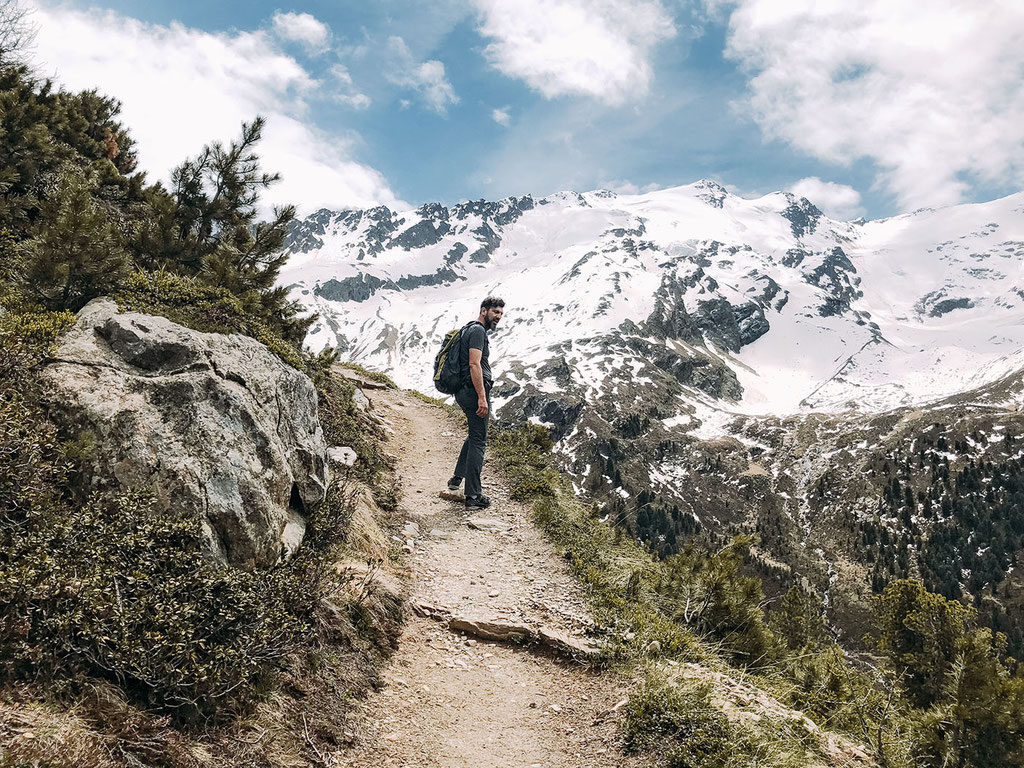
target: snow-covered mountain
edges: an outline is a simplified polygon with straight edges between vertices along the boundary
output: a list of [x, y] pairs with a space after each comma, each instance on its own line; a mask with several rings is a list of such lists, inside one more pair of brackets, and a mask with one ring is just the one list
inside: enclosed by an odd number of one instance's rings
[[649, 364], [649, 349], [602, 352], [598, 340], [612, 335], [706, 358], [725, 386], [693, 386], [692, 398], [710, 395], [731, 412], [783, 414], [809, 410], [876, 410], [938, 398], [991, 381], [1024, 364], [1024, 193], [985, 204], [922, 211], [881, 221], [846, 223], [828, 219], [810, 202], [781, 192], [750, 201], [730, 194], [712, 181], [630, 197], [605, 191], [465, 203], [449, 208], [436, 204], [398, 213], [382, 207], [364, 211], [318, 212], [295, 228], [289, 247], [292, 257], [281, 278], [303, 302], [324, 318], [306, 341], [311, 347], [342, 346], [354, 360], [389, 372], [400, 383], [430, 391], [430, 367], [439, 335], [475, 316], [479, 300], [491, 292], [507, 299], [506, 320], [493, 340], [495, 375], [509, 386], [531, 382], [542, 391], [562, 388], [547, 367], [562, 359], [571, 382], [592, 397], [615, 385], [620, 370]]
[[[700, 531], [713, 537], [749, 530], [761, 534], [764, 568], [782, 584], [804, 576], [828, 590], [845, 581], [846, 615], [855, 616], [864, 600], [852, 598], [858, 584], [916, 572], [953, 594], [971, 579], [970, 567], [936, 577], [927, 549], [931, 534], [957, 522], [946, 508], [927, 521], [919, 498], [902, 511], [890, 504], [892, 475], [914, 449], [923, 467], [933, 452], [954, 476], [973, 461], [1008, 466], [1024, 453], [1003, 436], [1024, 430], [1018, 411], [1024, 397], [1024, 192], [988, 203], [920, 211], [880, 221], [840, 222], [827, 218], [810, 201], [781, 192], [747, 201], [708, 180], [640, 196], [601, 191], [393, 210], [320, 211], [294, 226], [282, 282], [321, 319], [306, 339], [310, 347], [339, 346], [349, 358], [430, 394], [431, 364], [441, 335], [475, 317], [480, 299], [493, 293], [507, 300], [505, 319], [490, 343], [499, 420], [531, 420], [551, 426], [565, 467], [624, 527], [663, 551], [672, 551], [678, 536]], [[899, 476], [917, 492], [953, 499], [957, 489], [931, 491], [936, 473], [916, 475], [916, 464]], [[965, 564], [986, 542], [974, 539], [955, 545]], [[992, 572], [1013, 573], [1012, 552]], [[885, 553], [877, 542], [879, 529], [891, 529]]]

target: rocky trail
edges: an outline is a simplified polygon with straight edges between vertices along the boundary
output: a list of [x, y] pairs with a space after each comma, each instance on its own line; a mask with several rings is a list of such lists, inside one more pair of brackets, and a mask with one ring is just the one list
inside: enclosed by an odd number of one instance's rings
[[[487, 512], [468, 514], [461, 504], [441, 498], [463, 438], [462, 429], [441, 409], [402, 391], [378, 390], [367, 393], [388, 430], [388, 450], [398, 456], [403, 495], [399, 513], [405, 520], [403, 534], [409, 605], [413, 607], [381, 689], [358, 704], [359, 736], [357, 746], [336, 756], [341, 765], [422, 768], [557, 768], [643, 765], [642, 761], [621, 753], [617, 719], [627, 692], [626, 682], [617, 673], [600, 671], [542, 645], [487, 641], [477, 633], [453, 630], [450, 625], [476, 627], [481, 621], [540, 629], [563, 645], [586, 647], [583, 634], [591, 619], [581, 590], [558, 555], [531, 522], [529, 506], [510, 501], [496, 468], [485, 466], [484, 485], [494, 504]], [[469, 623], [448, 622], [450, 616]]]

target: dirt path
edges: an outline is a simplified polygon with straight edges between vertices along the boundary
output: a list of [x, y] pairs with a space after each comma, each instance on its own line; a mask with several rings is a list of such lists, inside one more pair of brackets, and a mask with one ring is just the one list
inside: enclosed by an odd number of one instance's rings
[[[607, 713], [628, 694], [622, 681], [613, 673], [594, 672], [581, 664], [522, 648], [470, 639], [429, 618], [410, 617], [382, 689], [361, 704], [360, 745], [338, 756], [341, 765], [422, 768], [555, 768], [641, 765], [620, 753], [616, 715]], [[409, 568], [411, 599], [442, 607], [464, 617], [541, 623], [564, 632], [580, 634], [590, 620], [582, 594], [563, 562], [531, 522], [527, 506], [510, 501], [493, 466], [485, 467], [484, 486], [495, 505], [482, 515], [505, 524], [508, 531], [471, 530], [463, 505], [440, 499], [464, 435], [443, 411], [402, 391], [370, 392], [375, 410], [391, 428], [388, 449], [397, 456], [404, 495], [400, 511], [409, 520], [403, 537], [414, 540], [406, 561]]]

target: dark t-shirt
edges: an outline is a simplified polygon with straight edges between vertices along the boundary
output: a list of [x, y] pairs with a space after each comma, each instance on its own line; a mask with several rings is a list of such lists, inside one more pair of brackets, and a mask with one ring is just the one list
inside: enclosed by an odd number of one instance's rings
[[489, 389], [492, 383], [492, 376], [489, 364], [489, 346], [487, 333], [482, 324], [475, 322], [465, 329], [463, 334], [460, 353], [460, 369], [466, 377], [466, 384], [472, 386], [469, 365], [469, 349], [478, 349], [482, 351], [481, 366], [485, 387]]

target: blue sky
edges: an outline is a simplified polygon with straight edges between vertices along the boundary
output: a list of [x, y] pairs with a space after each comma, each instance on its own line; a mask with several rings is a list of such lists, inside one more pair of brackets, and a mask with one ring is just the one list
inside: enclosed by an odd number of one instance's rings
[[124, 118], [137, 138], [143, 165], [157, 179], [209, 140], [231, 138], [241, 120], [263, 113], [270, 121], [263, 151], [268, 166], [286, 176], [273, 198], [298, 202], [302, 209], [458, 200], [603, 187], [634, 193], [712, 177], [745, 197], [791, 188], [840, 218], [886, 216], [921, 207], [985, 200], [1020, 190], [1024, 181], [1024, 84], [1014, 73], [1024, 67], [1024, 14], [1009, 0], [978, 4], [937, 0], [925, 10], [914, 0], [835, 2], [748, 0], [458, 0], [301, 3], [33, 0], [39, 33], [34, 54], [39, 70], [72, 88], [99, 87], [124, 101]]

